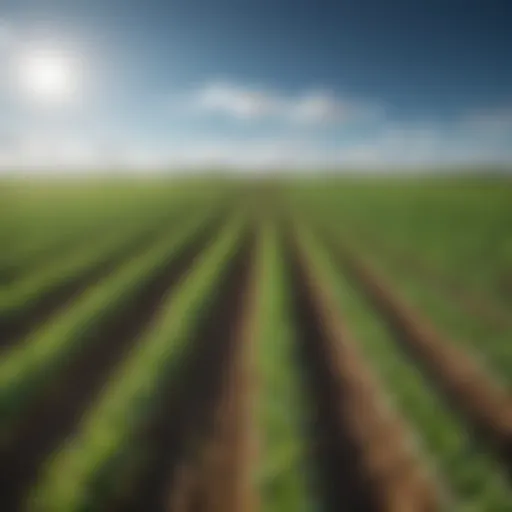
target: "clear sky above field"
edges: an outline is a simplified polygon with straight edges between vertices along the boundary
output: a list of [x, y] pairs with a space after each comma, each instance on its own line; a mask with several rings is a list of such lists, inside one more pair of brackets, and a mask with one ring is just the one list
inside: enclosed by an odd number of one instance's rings
[[2, 0], [0, 10], [0, 167], [150, 166], [227, 163], [238, 166], [298, 165], [302, 166], [347, 165], [429, 164], [461, 162], [512, 162], [512, 2], [505, 0], [310, 0], [144, 0]]

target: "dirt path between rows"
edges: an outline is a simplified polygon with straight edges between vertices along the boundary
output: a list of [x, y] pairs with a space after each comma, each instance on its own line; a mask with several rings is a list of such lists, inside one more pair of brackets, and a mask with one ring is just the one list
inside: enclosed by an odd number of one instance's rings
[[485, 437], [495, 449], [497, 455], [512, 475], [512, 399], [508, 390], [500, 386], [481, 365], [462, 348], [458, 347], [453, 341], [439, 333], [431, 322], [418, 311], [404, 301], [383, 276], [378, 274], [354, 252], [346, 248], [337, 251], [342, 263], [360, 285], [376, 308], [384, 317], [397, 336], [397, 340], [426, 371], [431, 380], [446, 397], [451, 405], [455, 407], [467, 420], [473, 431], [477, 436]]
[[20, 309], [7, 317], [0, 317], [0, 351], [8, 349], [25, 338], [31, 331], [43, 324], [78, 297], [88, 288], [106, 277], [125, 261], [142, 251], [166, 232], [170, 233], [174, 226], [178, 226], [181, 216], [144, 232], [124, 244], [81, 273], [70, 277], [44, 293], [28, 306]]
[[252, 408], [254, 393], [254, 379], [252, 363], [252, 354], [256, 330], [257, 294], [258, 279], [255, 258], [252, 257], [251, 270], [244, 295], [241, 299], [243, 304], [236, 322], [230, 357], [222, 371], [222, 390], [214, 413], [213, 424], [200, 443], [201, 450], [181, 466], [174, 484], [171, 488], [168, 512], [254, 512], [256, 508], [256, 495], [251, 480], [251, 471], [255, 448], [252, 415]]
[[351, 510], [379, 512], [400, 512], [404, 511], [431, 512], [442, 510], [439, 488], [427, 471], [419, 455], [410, 445], [411, 433], [401, 417], [387, 406], [381, 387], [365, 362], [334, 304], [327, 289], [316, 280], [307, 261], [297, 245], [291, 244], [289, 252], [296, 299], [295, 314], [302, 335], [303, 359], [316, 404], [316, 415], [313, 434], [316, 438], [317, 454], [321, 465], [319, 469], [325, 498], [325, 510]]
[[74, 430], [83, 414], [100, 393], [111, 372], [134, 345], [158, 310], [158, 306], [169, 290], [175, 285], [194, 259], [217, 232], [218, 225], [210, 225], [192, 242], [183, 248], [162, 271], [151, 277], [141, 292], [136, 295], [128, 307], [100, 325], [81, 350], [59, 373], [43, 396], [27, 410], [15, 427], [15, 432], [5, 451], [0, 454], [0, 510], [7, 512], [18, 510], [25, 491], [36, 479], [41, 465], [47, 456]]
[[[245, 467], [246, 451], [237, 448], [243, 445], [246, 416], [242, 403], [246, 403], [243, 391], [246, 377], [241, 364], [230, 364], [230, 360], [236, 353], [243, 360], [239, 337], [240, 319], [246, 300], [247, 286], [251, 267], [254, 238], [252, 231], [246, 236], [226, 275], [216, 293], [212, 307], [188, 346], [189, 352], [179, 375], [170, 376], [168, 387], [162, 390], [161, 405], [140, 440], [149, 458], [137, 471], [112, 505], [108, 507], [109, 512], [162, 512], [179, 508], [171, 506], [179, 495], [187, 497], [185, 485], [201, 481], [210, 483], [208, 470], [206, 480], [199, 476], [196, 465], [186, 463], [201, 460], [200, 454], [205, 448], [205, 442], [214, 432], [213, 454], [220, 449], [217, 469], [222, 465], [222, 470], [231, 471], [233, 467]], [[229, 500], [245, 500], [246, 491], [242, 474], [237, 474], [236, 481], [224, 481], [223, 486], [213, 490], [224, 505]], [[222, 450], [226, 441], [237, 450]], [[196, 498], [200, 497], [198, 492], [192, 491]], [[218, 416], [220, 409], [226, 416]], [[188, 472], [190, 476], [184, 479], [184, 473]]]

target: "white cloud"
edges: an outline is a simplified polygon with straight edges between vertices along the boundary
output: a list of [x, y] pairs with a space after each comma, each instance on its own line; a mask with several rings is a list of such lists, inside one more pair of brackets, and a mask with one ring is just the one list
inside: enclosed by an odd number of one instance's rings
[[273, 91], [261, 88], [249, 87], [220, 82], [210, 84], [197, 91], [192, 100], [193, 108], [200, 113], [215, 113], [242, 120], [248, 120], [271, 119], [288, 122], [298, 122], [304, 124], [316, 124], [343, 123], [360, 119], [380, 113], [380, 109], [351, 100], [338, 98], [334, 93], [326, 90], [319, 90], [307, 91], [295, 96], [286, 95]]
[[270, 116], [280, 112], [284, 106], [282, 100], [268, 92], [254, 89], [237, 87], [229, 84], [223, 84], [220, 83], [208, 85], [197, 93], [195, 100], [196, 107], [200, 110], [224, 114], [242, 119], [252, 119]]

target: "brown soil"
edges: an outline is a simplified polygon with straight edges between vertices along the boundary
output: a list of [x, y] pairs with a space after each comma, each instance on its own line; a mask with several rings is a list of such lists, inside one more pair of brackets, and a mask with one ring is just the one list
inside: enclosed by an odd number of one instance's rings
[[[237, 443], [242, 441], [242, 409], [239, 405], [238, 393], [223, 393], [224, 388], [235, 389], [229, 383], [230, 375], [225, 368], [239, 368], [231, 377], [241, 384], [240, 365], [229, 365], [230, 359], [240, 341], [237, 335], [250, 271], [253, 237], [251, 232], [246, 238], [217, 291], [212, 305], [188, 347], [188, 353], [178, 374], [169, 375], [169, 380], [161, 391], [160, 405], [138, 441], [148, 455], [147, 459], [134, 473], [124, 488], [120, 490], [114, 504], [108, 507], [108, 511], [137, 512], [143, 510], [148, 512], [165, 511], [181, 496], [186, 503], [190, 496], [182, 486], [190, 486], [199, 506], [205, 497], [205, 489], [197, 485], [205, 480], [199, 476], [196, 461], [201, 461], [207, 443], [208, 433], [216, 432], [220, 440], [210, 445], [210, 461], [218, 458], [215, 452], [222, 446], [227, 433], [222, 425], [235, 425], [236, 436], [230, 442]], [[219, 489], [219, 495], [225, 499], [237, 486], [232, 482], [224, 482], [229, 484], [226, 489]], [[234, 414], [238, 421], [220, 417], [216, 412], [221, 402], [226, 414]], [[233, 453], [226, 454], [226, 468], [232, 467], [229, 461]]]
[[176, 223], [175, 219], [166, 225], [145, 232], [125, 244], [79, 275], [70, 276], [66, 281], [57, 283], [55, 287], [44, 293], [29, 305], [14, 312], [8, 317], [0, 317], [0, 350], [4, 350], [14, 345], [25, 337], [35, 328], [43, 324], [59, 311], [64, 308], [83, 293], [88, 287], [106, 277], [120, 265], [124, 260], [145, 249], [162, 234], [171, 230]]
[[212, 225], [186, 247], [160, 272], [150, 278], [141, 292], [135, 295], [125, 310], [105, 320], [88, 339], [80, 351], [60, 371], [42, 397], [30, 406], [14, 427], [13, 436], [0, 458], [0, 510], [5, 511], [18, 510], [25, 490], [37, 477], [41, 463], [75, 428], [84, 412], [99, 394], [113, 369], [136, 342], [157, 311], [159, 303], [191, 264], [194, 258], [217, 232], [217, 228]]
[[395, 293], [388, 282], [374, 271], [355, 254], [346, 249], [340, 254], [348, 269], [362, 286], [375, 306], [384, 316], [402, 344], [413, 357], [420, 362], [432, 379], [433, 383], [439, 387], [451, 404], [457, 408], [467, 419], [477, 436], [483, 436], [495, 446], [497, 453], [508, 469], [512, 472], [512, 400], [507, 390], [500, 387], [483, 368], [462, 349], [457, 347], [454, 342], [441, 335], [430, 322]]
[[297, 321], [301, 329], [305, 363], [317, 408], [314, 428], [319, 459], [321, 463], [320, 472], [326, 510], [346, 510], [396, 512], [407, 511], [428, 512], [442, 510], [437, 487], [426, 473], [424, 465], [406, 443], [409, 434], [406, 425], [397, 415], [383, 407], [383, 398], [378, 385], [342, 322], [328, 293], [313, 277], [307, 261], [300, 256], [300, 249], [294, 248], [292, 271], [295, 285]]
[[171, 490], [168, 510], [174, 512], [252, 512], [255, 508], [255, 498], [250, 479], [250, 473], [252, 453], [251, 425], [252, 421], [250, 408], [252, 401], [251, 395], [253, 387], [250, 362], [255, 330], [256, 297], [257, 279], [255, 262], [243, 301], [243, 306], [234, 335], [232, 351], [223, 372], [222, 392], [214, 412], [213, 424], [211, 430], [205, 434], [201, 450], [195, 460], [189, 460], [182, 465], [179, 476]]

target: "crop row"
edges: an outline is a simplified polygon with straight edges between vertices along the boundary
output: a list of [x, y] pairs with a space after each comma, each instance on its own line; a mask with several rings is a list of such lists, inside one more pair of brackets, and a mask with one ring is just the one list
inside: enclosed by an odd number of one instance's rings
[[[184, 203], [166, 206], [163, 199], [133, 224], [110, 234], [98, 226], [98, 239], [89, 247], [74, 243], [54, 262], [43, 262], [0, 289], [0, 316], [34, 319], [29, 333], [4, 350], [0, 359], [0, 456], [0, 505], [9, 510], [24, 499], [23, 510], [38, 512], [165, 510], [184, 512], [293, 511], [340, 509], [505, 512], [512, 501], [508, 463], [509, 413], [507, 383], [494, 378], [492, 368], [507, 380], [511, 365], [506, 348], [507, 332], [476, 315], [468, 318], [467, 311], [418, 273], [405, 274], [393, 258], [369, 250], [361, 229], [336, 226], [337, 211], [353, 212], [370, 225], [354, 198], [343, 207], [336, 204], [338, 190], [327, 191], [325, 206], [312, 213], [312, 206], [321, 202], [296, 188], [281, 203], [276, 188], [261, 196], [243, 193], [234, 201], [236, 187], [224, 187], [213, 200], [198, 190], [187, 197], [194, 212], [180, 217]], [[37, 320], [31, 305], [47, 299], [55, 288], [81, 278], [84, 284]], [[381, 221], [382, 228], [405, 208], [406, 199]], [[389, 246], [400, 247], [401, 226]], [[108, 271], [90, 274], [109, 260]], [[440, 198], [444, 214], [451, 208]], [[413, 225], [428, 227], [418, 218]]]
[[201, 256], [176, 290], [165, 300], [158, 318], [144, 336], [144, 343], [139, 344], [112, 377], [100, 400], [85, 417], [80, 431], [49, 463], [40, 487], [34, 491], [31, 509], [63, 511], [84, 510], [100, 505], [97, 500], [107, 500], [124, 472], [134, 463], [141, 447], [133, 443], [144, 422], [151, 413], [158, 396], [158, 390], [162, 383], [183, 361], [188, 338], [209, 306], [215, 288], [223, 274], [222, 269], [236, 249], [243, 223], [238, 220], [225, 227], [223, 233], [213, 245]]
[[4, 431], [12, 418], [31, 400], [44, 391], [44, 386], [49, 385], [52, 375], [63, 363], [81, 350], [81, 345], [87, 342], [97, 325], [104, 319], [115, 314], [133, 299], [134, 294], [141, 288], [151, 275], [167, 264], [168, 258], [189, 240], [193, 238], [204, 223], [208, 222], [203, 213], [190, 220], [170, 237], [161, 238], [146, 251], [130, 259], [108, 277], [88, 289], [63, 312], [34, 332], [20, 344], [14, 346], [0, 361], [0, 410], [3, 418], [2, 429]]
[[464, 510], [472, 503], [477, 511], [505, 510], [512, 497], [503, 471], [488, 453], [487, 449], [472, 438], [466, 425], [447, 403], [436, 392], [431, 383], [414, 365], [396, 342], [395, 334], [383, 317], [376, 312], [372, 303], [363, 292], [360, 283], [346, 272], [340, 274], [340, 266], [328, 250], [318, 251], [318, 258], [323, 261], [322, 266], [335, 291], [339, 310], [347, 318], [367, 360], [371, 362], [377, 374], [380, 375], [392, 401], [417, 432], [414, 437], [416, 445], [423, 451], [425, 459], [430, 460], [433, 465], [433, 471], [437, 471], [446, 483], [452, 500], [451, 510], [457, 509]]

